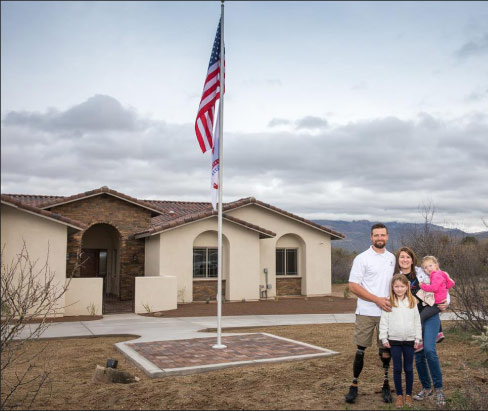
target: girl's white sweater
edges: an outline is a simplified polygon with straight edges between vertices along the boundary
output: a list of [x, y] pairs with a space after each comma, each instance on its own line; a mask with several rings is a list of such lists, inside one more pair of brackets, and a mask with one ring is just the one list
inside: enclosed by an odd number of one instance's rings
[[402, 301], [398, 301], [398, 307], [393, 307], [391, 312], [382, 311], [379, 329], [379, 338], [383, 343], [387, 340], [406, 341], [415, 341], [420, 342], [422, 339], [422, 332], [420, 315], [416, 304], [413, 309], [408, 307], [408, 299], [406, 296]]

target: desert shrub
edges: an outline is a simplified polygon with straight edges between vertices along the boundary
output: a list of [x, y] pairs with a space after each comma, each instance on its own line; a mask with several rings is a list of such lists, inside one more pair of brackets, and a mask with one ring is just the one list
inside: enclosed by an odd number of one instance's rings
[[46, 321], [47, 317], [55, 315], [61, 308], [59, 300], [66, 292], [69, 282], [61, 284], [56, 283], [55, 273], [50, 269], [49, 260], [49, 244], [45, 261], [33, 260], [29, 255], [25, 241], [19, 252], [11, 262], [5, 262], [5, 251], [3, 246], [1, 253], [1, 299], [2, 305], [0, 334], [1, 396], [0, 406], [2, 410], [7, 408], [30, 409], [41, 388], [46, 385], [50, 372], [45, 359], [47, 345], [39, 345], [37, 350], [32, 351], [28, 350], [30, 343], [41, 335], [49, 325]]
[[353, 260], [357, 253], [352, 252], [348, 252], [347, 250], [340, 248], [331, 248], [332, 278], [332, 283], [345, 283], [349, 280], [349, 275], [352, 265]]
[[474, 341], [478, 344], [482, 352], [486, 355], [488, 355], [488, 326], [485, 326], [483, 332], [479, 335], [473, 335], [472, 337]]
[[[462, 365], [464, 372], [464, 380], [460, 387], [456, 389], [448, 400], [447, 405], [447, 409], [452, 410], [467, 410], [471, 411], [482, 410], [488, 410], [488, 390], [486, 384], [486, 377], [480, 375], [480, 371], [473, 371], [464, 364]], [[481, 371], [486, 376], [486, 369]]]

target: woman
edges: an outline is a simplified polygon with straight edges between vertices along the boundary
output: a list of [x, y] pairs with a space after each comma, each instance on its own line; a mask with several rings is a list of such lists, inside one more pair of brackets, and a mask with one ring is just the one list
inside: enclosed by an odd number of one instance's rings
[[[437, 406], [445, 406], [445, 397], [442, 387], [442, 373], [436, 349], [436, 344], [440, 326], [440, 318], [438, 313], [426, 320], [423, 329], [423, 338], [424, 350], [415, 353], [415, 358], [416, 368], [422, 387], [421, 391], [412, 398], [418, 400], [423, 400], [434, 394]], [[407, 247], [402, 247], [395, 254], [396, 260], [395, 273], [403, 273], [409, 280], [412, 293], [415, 297], [420, 288], [419, 283], [424, 281], [428, 277], [421, 268], [417, 267], [417, 258], [413, 250]], [[418, 308], [420, 313], [425, 308], [419, 300]], [[447, 307], [447, 303], [438, 305], [440, 309], [444, 311]], [[432, 390], [431, 377], [435, 391], [435, 395]]]

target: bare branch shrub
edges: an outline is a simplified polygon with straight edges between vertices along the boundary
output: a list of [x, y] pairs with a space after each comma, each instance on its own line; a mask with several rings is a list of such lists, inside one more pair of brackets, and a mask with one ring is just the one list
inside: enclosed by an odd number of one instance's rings
[[433, 255], [438, 258], [441, 269], [449, 273], [456, 283], [455, 287], [449, 291], [452, 298], [450, 309], [466, 326], [472, 328], [481, 333], [484, 326], [488, 324], [488, 266], [486, 260], [488, 253], [488, 242], [475, 242], [442, 232], [433, 230], [431, 224], [436, 210], [432, 205], [424, 206], [422, 211], [424, 222], [422, 228], [414, 228], [409, 232], [403, 235], [401, 239], [403, 244], [412, 248], [419, 258], [428, 255]]
[[354, 258], [356, 255], [356, 253], [350, 252], [344, 249], [340, 248], [332, 248], [331, 251], [332, 278], [332, 282], [337, 283], [345, 283], [348, 281], [350, 272]]
[[472, 370], [463, 363], [462, 367], [464, 371], [464, 380], [462, 385], [458, 388], [455, 391], [449, 400], [448, 405], [447, 404], [449, 410], [460, 410], [477, 411], [488, 410], [488, 392], [486, 386], [486, 376], [480, 376], [480, 371], [476, 372]]
[[41, 388], [46, 382], [50, 371], [42, 364], [45, 360], [43, 354], [47, 346], [42, 344], [40, 348], [32, 353], [27, 350], [30, 342], [40, 336], [49, 326], [45, 319], [55, 316], [61, 310], [60, 299], [65, 293], [69, 285], [69, 280], [60, 284], [56, 282], [55, 273], [49, 269], [49, 243], [47, 250], [45, 261], [32, 260], [24, 240], [21, 250], [10, 263], [5, 263], [5, 245], [1, 251], [1, 338], [0, 342], [1, 368], [1, 409], [5, 409], [8, 403], [9, 409], [14, 408], [27, 409], [31, 407]]

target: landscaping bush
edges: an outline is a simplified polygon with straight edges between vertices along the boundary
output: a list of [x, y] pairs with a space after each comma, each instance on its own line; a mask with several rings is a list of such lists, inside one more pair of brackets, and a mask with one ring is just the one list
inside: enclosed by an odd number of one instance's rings
[[344, 283], [348, 282], [350, 272], [352, 265], [353, 260], [357, 254], [353, 252], [348, 252], [347, 250], [340, 248], [331, 248], [332, 274], [332, 283]]

